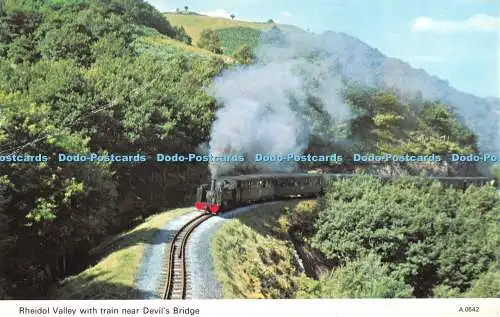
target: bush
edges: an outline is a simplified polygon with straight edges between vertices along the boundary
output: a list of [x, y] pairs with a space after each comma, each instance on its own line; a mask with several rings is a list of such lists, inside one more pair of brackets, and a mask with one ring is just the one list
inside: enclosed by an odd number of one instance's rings
[[205, 29], [200, 33], [200, 38], [197, 44], [198, 46], [199, 47], [205, 49], [209, 51], [217, 54], [221, 54], [223, 53], [222, 49], [220, 45], [220, 40], [218, 34], [212, 29]]
[[470, 289], [466, 293], [465, 297], [478, 298], [500, 298], [500, 271], [492, 269], [487, 272], [481, 275], [478, 279], [474, 281]]
[[400, 279], [390, 276], [389, 265], [381, 263], [380, 258], [376, 255], [371, 253], [355, 261], [349, 262], [344, 266], [335, 270], [331, 276], [327, 278], [323, 278], [319, 281], [311, 283], [305, 293], [299, 293], [298, 297], [325, 298], [407, 298], [412, 296], [412, 287], [406, 284]]
[[176, 31], [170, 24], [164, 16], [150, 4], [142, 0], [113, 0], [114, 2], [123, 7], [127, 15], [131, 17], [136, 24], [143, 25], [153, 28], [157, 30], [161, 33], [173, 38], [177, 37]]
[[233, 55], [237, 62], [241, 64], [248, 65], [252, 64], [254, 62], [255, 56], [253, 53], [252, 49], [247, 45], [243, 45], [236, 51], [234, 55]]
[[185, 27], [179, 26], [174, 26], [174, 28], [176, 32], [175, 39], [176, 39], [190, 45], [192, 44], [192, 39], [187, 33], [184, 28]]

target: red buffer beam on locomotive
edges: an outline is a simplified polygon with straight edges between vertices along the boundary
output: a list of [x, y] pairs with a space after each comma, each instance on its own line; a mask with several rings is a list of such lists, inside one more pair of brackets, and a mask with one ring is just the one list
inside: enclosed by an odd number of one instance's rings
[[209, 190], [207, 184], [204, 184], [199, 187], [197, 191], [197, 200], [194, 207], [200, 211], [204, 211], [209, 212], [213, 214], [218, 214], [221, 210], [221, 204], [217, 201], [216, 180], [212, 180], [210, 188]]

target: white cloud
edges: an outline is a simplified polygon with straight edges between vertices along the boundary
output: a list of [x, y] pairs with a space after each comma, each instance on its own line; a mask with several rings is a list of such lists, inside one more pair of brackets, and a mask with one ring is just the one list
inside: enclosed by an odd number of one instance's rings
[[438, 20], [427, 17], [419, 17], [413, 22], [412, 29], [414, 31], [431, 31], [442, 32], [465, 31], [471, 30], [474, 31], [500, 31], [500, 17], [496, 17], [484, 14], [477, 14], [465, 20]]
[[[229, 12], [224, 9], [216, 9], [216, 10], [204, 12], [201, 12], [201, 14], [214, 17], [221, 17], [230, 19], [231, 17], [232, 12]], [[236, 17], [238, 16], [235, 13]]]

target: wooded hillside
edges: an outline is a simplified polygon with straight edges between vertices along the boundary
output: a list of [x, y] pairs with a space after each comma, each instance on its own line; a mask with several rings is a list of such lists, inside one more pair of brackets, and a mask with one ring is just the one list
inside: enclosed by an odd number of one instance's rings
[[[5, 1], [0, 19], [0, 93], [1, 117], [0, 148], [3, 155], [14, 153], [39, 154], [104, 152], [111, 153], [144, 153], [192, 151], [207, 138], [214, 113], [215, 101], [202, 90], [224, 66], [223, 60], [206, 55], [190, 54], [179, 48], [158, 51], [155, 46], [144, 40], [144, 33], [151, 33], [147, 27], [153, 27], [155, 34], [176, 38], [175, 29], [154, 8], [142, 1], [55, 1], [50, 4], [44, 1]], [[106, 236], [127, 227], [162, 206], [183, 203], [186, 193], [192, 193], [206, 173], [204, 168], [147, 164], [60, 164], [50, 161], [39, 164], [1, 164], [0, 249], [1, 289], [10, 296], [17, 298], [41, 298], [53, 280], [79, 269], [79, 263], [85, 264], [86, 252]]]

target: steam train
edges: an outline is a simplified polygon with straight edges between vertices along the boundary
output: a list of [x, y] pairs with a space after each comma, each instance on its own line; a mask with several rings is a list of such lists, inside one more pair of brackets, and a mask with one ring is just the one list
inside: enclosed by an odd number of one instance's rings
[[[215, 214], [241, 206], [267, 201], [278, 200], [297, 197], [315, 197], [321, 195], [324, 191], [329, 181], [334, 180], [350, 178], [355, 174], [324, 174], [302, 173], [277, 173], [275, 174], [256, 174], [250, 175], [228, 176], [221, 177], [217, 179], [212, 179], [211, 184], [203, 184], [197, 190], [195, 208], [201, 211], [205, 211]], [[492, 178], [484, 177], [429, 177], [445, 184], [465, 189], [472, 184], [480, 186], [492, 181]]]

